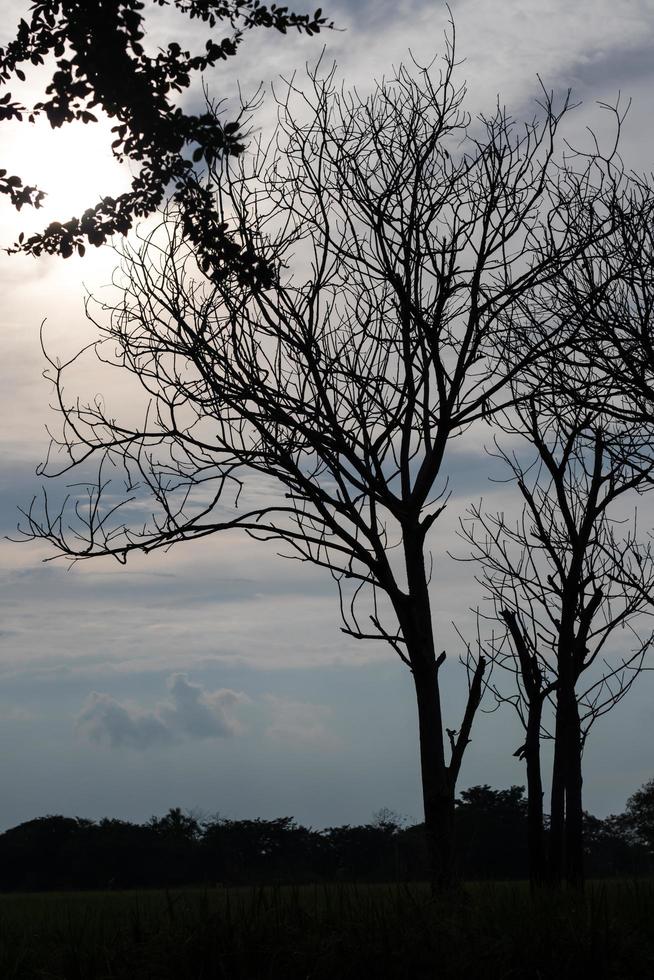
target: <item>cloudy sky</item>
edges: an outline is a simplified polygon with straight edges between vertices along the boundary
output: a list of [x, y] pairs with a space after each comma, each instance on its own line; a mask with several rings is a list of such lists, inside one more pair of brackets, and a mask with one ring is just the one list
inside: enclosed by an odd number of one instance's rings
[[[141, 820], [175, 805], [235, 817], [291, 815], [313, 826], [364, 821], [384, 805], [414, 820], [420, 817], [416, 722], [411, 679], [392, 653], [349, 640], [340, 633], [336, 599], [328, 575], [275, 557], [274, 551], [236, 534], [131, 561], [125, 569], [107, 561], [73, 567], [41, 561], [49, 553], [39, 544], [0, 544], [0, 784], [0, 829], [46, 812], [95, 817], [109, 815]], [[650, 170], [654, 157], [651, 94], [654, 83], [654, 0], [459, 0], [452, 5], [470, 112], [492, 109], [498, 94], [516, 115], [532, 116], [540, 75], [546, 87], [562, 92], [570, 87], [583, 103], [573, 122], [581, 134], [587, 124], [602, 132], [606, 120], [596, 102], [632, 101], [621, 150], [629, 167]], [[41, 483], [33, 472], [47, 450], [50, 395], [37, 335], [43, 319], [48, 349], [64, 358], [92, 337], [81, 308], [84, 291], [101, 292], [116, 260], [109, 249], [78, 261], [0, 256], [2, 355], [0, 359], [0, 531], [8, 535]], [[342, 30], [314, 39], [251, 36], [227, 71], [209, 80], [215, 94], [233, 94], [238, 78], [246, 92], [317, 57], [323, 42], [345, 81], [363, 90], [411, 53], [426, 62], [440, 51], [448, 10], [437, 0], [336, 2], [323, 8]], [[127, 179], [109, 158], [107, 131], [100, 127], [61, 134], [3, 124], [3, 165], [50, 191], [47, 217], [66, 217], [96, 200], [94, 194], [120, 191]], [[450, 654], [444, 673], [447, 725], [457, 727], [465, 678], [456, 661], [461, 648], [450, 623], [473, 636], [471, 608], [480, 602], [471, 567], [447, 559], [458, 516], [469, 502], [498, 494], [472, 445], [449, 458], [453, 499], [434, 536], [433, 606], [440, 645]], [[654, 772], [654, 679], [648, 678], [592, 735], [586, 755], [586, 805], [599, 816], [623, 808], [626, 797]], [[511, 756], [521, 739], [512, 716], [499, 712], [480, 717], [462, 772], [461, 787], [484, 781], [499, 787], [525, 782], [521, 764]], [[43, 214], [17, 216], [3, 203], [0, 246], [43, 222]], [[29, 6], [27, 0], [0, 0], [0, 23], [7, 32]], [[153, 28], [164, 40], [174, 40], [179, 25], [162, 12]]]

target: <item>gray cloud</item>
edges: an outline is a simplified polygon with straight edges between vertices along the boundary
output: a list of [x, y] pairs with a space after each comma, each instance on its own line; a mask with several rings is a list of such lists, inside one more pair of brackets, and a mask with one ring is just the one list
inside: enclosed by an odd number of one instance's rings
[[107, 741], [114, 747], [126, 746], [136, 748], [145, 748], [151, 745], [171, 740], [172, 734], [155, 712], [144, 712], [138, 709], [124, 706], [108, 694], [93, 691], [77, 719], [77, 728], [89, 738], [97, 742]]
[[238, 733], [241, 729], [237, 720], [233, 717], [232, 710], [236, 705], [249, 700], [245, 694], [227, 689], [207, 692], [199, 685], [190, 683], [185, 673], [177, 673], [172, 675], [169, 681], [171, 700], [160, 706], [160, 717], [172, 732], [177, 731], [194, 738], [211, 737], [227, 737]]
[[92, 741], [109, 743], [113, 747], [127, 747], [143, 749], [156, 744], [165, 744], [181, 738], [225, 738], [241, 732], [241, 725], [232, 713], [235, 706], [250, 700], [242, 693], [226, 689], [206, 691], [201, 685], [190, 683], [185, 673], [175, 673], [167, 680], [171, 699], [160, 703], [152, 710], [121, 703], [107, 693], [92, 692], [76, 720], [76, 729]]
[[599, 87], [606, 87], [607, 81], [611, 85], [630, 86], [643, 80], [650, 81], [654, 59], [654, 38], [651, 34], [640, 43], [627, 48], [607, 49], [592, 52], [578, 59], [572, 70], [572, 79], [575, 83], [575, 89], [581, 89], [595, 95]]
[[271, 711], [272, 720], [265, 733], [267, 738], [278, 740], [288, 740], [298, 744], [314, 743], [320, 745], [333, 747], [340, 742], [331, 729], [333, 710], [331, 706], [292, 700], [272, 694], [268, 694], [264, 697]]

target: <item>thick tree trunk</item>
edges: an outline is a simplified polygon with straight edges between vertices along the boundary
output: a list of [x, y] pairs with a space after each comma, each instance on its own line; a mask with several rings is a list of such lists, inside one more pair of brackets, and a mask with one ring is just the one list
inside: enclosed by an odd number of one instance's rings
[[416, 694], [418, 716], [420, 756], [426, 839], [428, 851], [429, 873], [432, 890], [448, 890], [455, 883], [454, 844], [454, 792], [445, 758], [443, 725], [438, 675], [440, 663], [436, 658], [427, 578], [425, 570], [423, 548], [423, 534], [418, 525], [407, 523], [404, 528], [404, 550], [407, 575], [408, 595], [396, 609], [406, 644], [406, 652], [411, 666]]
[[458, 878], [455, 856], [454, 814], [455, 810], [455, 788], [464, 752], [469, 741], [472, 723], [483, 693], [483, 679], [486, 663], [484, 658], [480, 656], [470, 683], [467, 704], [458, 732], [449, 733], [451, 744], [451, 762], [447, 765], [445, 757], [444, 735], [439, 686], [439, 669], [445, 657], [444, 652], [436, 659], [428, 585], [423, 555], [424, 526], [407, 522], [404, 527], [404, 548], [407, 576], [408, 594], [396, 594], [394, 598], [395, 608], [406, 645], [406, 655], [412, 671], [417, 701], [422, 786], [431, 891], [445, 891], [455, 886]]
[[552, 780], [552, 804], [550, 835], [550, 878], [555, 885], [565, 879], [573, 887], [583, 887], [583, 818], [581, 748], [581, 735], [579, 714], [574, 684], [559, 687], [557, 703], [554, 758]]
[[441, 891], [451, 888], [456, 880], [454, 849], [454, 789], [451, 785], [448, 770], [445, 763], [437, 662], [433, 657], [431, 663], [414, 666], [413, 672], [418, 712], [421, 771], [426, 838], [428, 851], [430, 881], [433, 889]]

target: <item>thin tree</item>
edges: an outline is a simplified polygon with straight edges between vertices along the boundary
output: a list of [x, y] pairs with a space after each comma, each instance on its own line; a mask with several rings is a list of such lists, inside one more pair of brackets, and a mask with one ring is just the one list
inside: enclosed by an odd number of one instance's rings
[[[508, 671], [514, 682], [508, 692], [501, 684], [494, 687], [497, 700], [514, 704], [525, 731], [525, 741], [515, 754], [525, 759], [527, 772], [530, 874], [533, 883], [564, 878], [576, 885], [583, 881], [582, 753], [591, 725], [621, 701], [641, 673], [652, 642], [652, 632], [638, 628], [645, 612], [651, 610], [654, 581], [654, 557], [649, 543], [639, 542], [636, 526], [628, 523], [624, 507], [629, 495], [650, 489], [654, 466], [643, 454], [643, 431], [614, 423], [593, 411], [565, 403], [559, 388], [549, 388], [544, 380], [539, 393], [515, 408], [503, 426], [511, 436], [523, 439], [511, 452], [497, 449], [525, 503], [519, 519], [509, 519], [505, 513], [486, 514], [480, 504], [471, 508], [461, 532], [482, 568], [479, 579], [494, 609], [490, 617], [506, 626], [488, 646], [490, 658]], [[541, 737], [554, 738], [549, 839], [549, 875], [545, 865]], [[631, 648], [615, 647], [617, 631], [629, 629]], [[544, 710], [553, 705], [554, 724]]]
[[[99, 402], [68, 401], [63, 389], [66, 366], [50, 361], [63, 420], [64, 472], [98, 461], [98, 475], [85, 504], [55, 514], [31, 508], [27, 533], [50, 540], [60, 553], [75, 559], [149, 551], [234, 528], [284, 543], [287, 555], [326, 568], [338, 583], [344, 632], [353, 637], [387, 642], [412, 672], [416, 695], [424, 808], [432, 881], [445, 887], [454, 880], [453, 821], [455, 787], [483, 687], [484, 659], [470, 671], [467, 707], [446, 754], [439, 672], [446, 655], [437, 651], [431, 613], [429, 536], [446, 506], [449, 442], [514, 400], [511, 382], [544, 352], [567, 343], [561, 325], [528, 322], [514, 312], [584, 246], [564, 232], [575, 208], [602, 192], [588, 178], [588, 160], [581, 169], [554, 160], [558, 125], [571, 106], [565, 98], [558, 109], [544, 92], [538, 118], [519, 127], [502, 107], [471, 124], [463, 108], [464, 88], [456, 83], [453, 43], [449, 42], [441, 71], [403, 67], [366, 97], [337, 89], [333, 73], [311, 75], [308, 95], [291, 84], [278, 103], [280, 124], [270, 144], [259, 143], [244, 161], [212, 161], [208, 179], [222, 220], [245, 261], [260, 255], [266, 274], [243, 276], [235, 266], [208, 283], [173, 216], [138, 249], [126, 250], [118, 302], [104, 306], [98, 356], [135, 376], [151, 401], [142, 425], [122, 423]], [[155, 508], [147, 523], [132, 523], [125, 505], [145, 493]], [[115, 464], [126, 474], [126, 489], [120, 502], [105, 483]], [[601, 233], [603, 217], [589, 233]]]

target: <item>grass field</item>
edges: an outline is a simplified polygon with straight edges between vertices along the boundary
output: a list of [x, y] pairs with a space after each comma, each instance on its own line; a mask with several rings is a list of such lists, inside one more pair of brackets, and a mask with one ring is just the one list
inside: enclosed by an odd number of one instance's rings
[[654, 881], [591, 883], [584, 898], [569, 894], [531, 897], [523, 884], [469, 885], [451, 901], [431, 900], [426, 886], [328, 885], [250, 889], [194, 889], [172, 892], [112, 892], [0, 895], [0, 979], [5, 980], [133, 980], [278, 980], [376, 980], [380, 978], [465, 978], [491, 980], [503, 978], [626, 978], [654, 978]]

